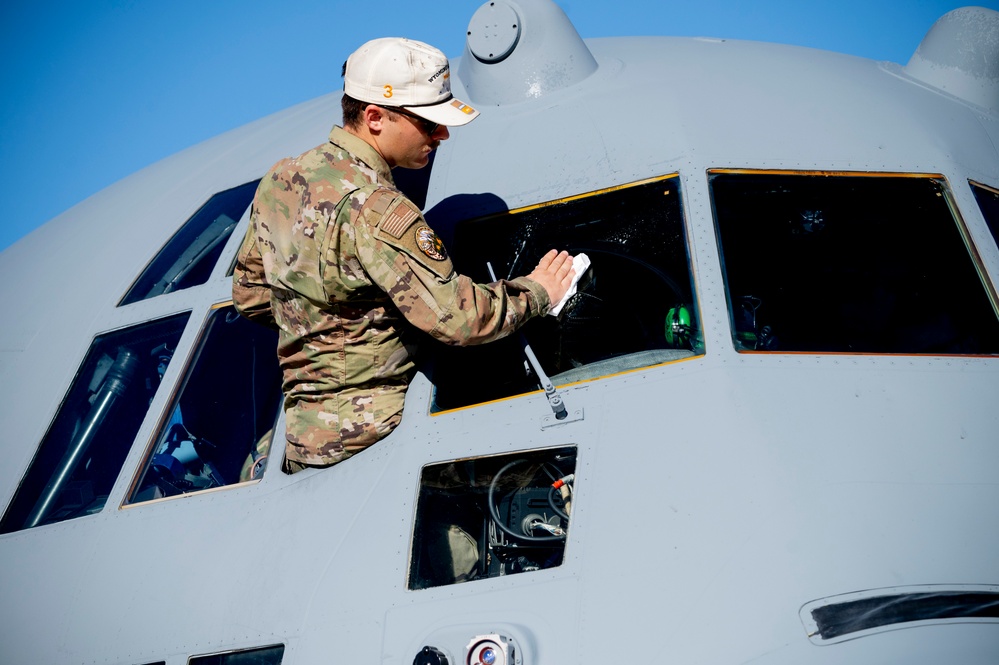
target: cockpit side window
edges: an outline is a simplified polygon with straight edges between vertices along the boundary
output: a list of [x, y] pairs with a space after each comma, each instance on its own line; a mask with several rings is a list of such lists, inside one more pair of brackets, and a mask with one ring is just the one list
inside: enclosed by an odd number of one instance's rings
[[999, 354], [999, 320], [986, 288], [984, 272], [968, 251], [969, 236], [955, 210], [944, 180], [933, 176], [711, 171], [709, 178], [722, 254], [734, 342], [738, 351], [930, 354]]
[[99, 512], [104, 506], [180, 338], [189, 315], [187, 313], [101, 335], [95, 339], [54, 420], [0, 524], [0, 532], [7, 533]]
[[229, 305], [211, 311], [197, 348], [181, 383], [181, 387], [147, 456], [138, 480], [129, 496], [128, 503], [135, 503], [249, 481], [261, 477], [265, 470], [274, 428], [281, 404], [281, 379], [276, 357], [277, 332], [246, 320]]
[[120, 302], [119, 306], [128, 304], [202, 284], [207, 281], [228, 239], [251, 202], [259, 179], [214, 195], [179, 229], [148, 265]]
[[992, 236], [998, 246], [999, 244], [999, 190], [975, 182], [971, 182], [972, 189]]
[[[703, 344], [698, 328], [693, 282], [683, 220], [678, 176], [667, 177], [457, 224], [452, 253], [457, 270], [483, 283], [492, 281], [486, 264], [491, 265], [499, 279], [528, 274], [547, 251], [556, 248], [587, 255], [591, 264], [580, 280], [577, 293], [568, 301], [558, 317], [546, 316], [531, 321], [521, 330], [550, 378], [558, 386], [703, 354]], [[436, 388], [434, 410], [444, 410], [537, 390], [538, 378], [524, 373], [522, 342], [518, 334], [499, 341], [473, 348], [438, 348], [433, 377]]]

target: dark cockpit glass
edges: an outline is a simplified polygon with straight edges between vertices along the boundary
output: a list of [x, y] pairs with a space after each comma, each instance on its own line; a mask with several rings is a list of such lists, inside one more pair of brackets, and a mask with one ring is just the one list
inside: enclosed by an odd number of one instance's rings
[[242, 318], [230, 305], [211, 311], [197, 348], [189, 363], [178, 394], [147, 456], [140, 476], [128, 499], [130, 504], [254, 480], [263, 475], [281, 402], [281, 378], [276, 356], [277, 332]]
[[901, 175], [812, 174], [712, 171], [709, 178], [724, 267], [734, 344], [739, 351], [925, 354], [999, 354], [999, 321], [980, 268], [969, 253], [967, 231], [954, 212], [945, 182], [938, 177]]
[[999, 189], [992, 188], [975, 182], [971, 182], [971, 186], [991, 234], [997, 245], [999, 245]]
[[0, 532], [7, 533], [99, 512], [105, 504], [178, 343], [189, 315], [183, 314], [98, 336], [94, 341], [55, 418], [0, 524]]
[[[563, 385], [703, 354], [680, 197], [679, 177], [670, 176], [508, 213], [459, 223], [456, 227], [452, 253], [457, 270], [480, 282], [491, 282], [488, 263], [500, 279], [528, 274], [547, 251], [556, 248], [587, 255], [591, 263], [579, 281], [578, 292], [568, 300], [560, 314], [533, 319], [521, 331], [555, 385]], [[524, 371], [523, 341], [520, 334], [478, 347], [434, 349], [438, 356], [434, 368], [435, 410], [449, 409], [537, 390], [539, 378]]]
[[188, 661], [189, 665], [280, 665], [283, 659], [284, 651], [284, 645], [276, 645], [274, 646], [234, 651], [217, 654], [191, 657]]
[[251, 203], [258, 180], [216, 194], [203, 205], [175, 234], [148, 265], [118, 305], [124, 305], [206, 283], [228, 240], [242, 216]]
[[935, 623], [940, 624], [963, 622], [996, 622], [999, 618], [999, 594], [991, 588], [952, 588], [942, 587], [925, 587], [917, 591], [907, 591], [905, 587], [899, 587], [895, 593], [875, 590], [846, 597], [833, 598], [806, 604], [804, 610], [810, 614], [809, 639], [818, 644], [877, 633], [880, 629], [901, 627], [906, 625]]

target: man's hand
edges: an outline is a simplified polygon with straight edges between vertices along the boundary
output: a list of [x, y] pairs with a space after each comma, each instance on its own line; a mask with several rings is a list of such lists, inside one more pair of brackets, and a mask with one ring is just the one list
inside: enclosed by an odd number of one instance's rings
[[543, 286], [548, 293], [551, 304], [554, 307], [568, 291], [575, 273], [573, 269], [573, 257], [565, 251], [558, 252], [552, 248], [540, 261], [537, 266], [527, 277]]

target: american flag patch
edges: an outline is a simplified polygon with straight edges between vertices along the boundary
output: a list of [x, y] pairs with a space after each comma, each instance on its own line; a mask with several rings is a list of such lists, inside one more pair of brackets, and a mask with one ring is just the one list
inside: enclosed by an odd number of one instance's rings
[[451, 105], [460, 111], [468, 115], [475, 113], [475, 109], [463, 103], [458, 100], [452, 100]]
[[407, 203], [403, 202], [384, 218], [379, 225], [380, 229], [397, 239], [401, 238], [406, 230], [419, 216], [420, 212]]

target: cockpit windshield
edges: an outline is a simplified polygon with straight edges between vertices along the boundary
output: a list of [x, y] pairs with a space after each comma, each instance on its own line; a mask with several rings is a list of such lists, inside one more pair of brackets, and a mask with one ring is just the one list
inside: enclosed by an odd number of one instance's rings
[[[550, 248], [588, 255], [591, 265], [581, 277], [577, 293], [568, 301], [558, 317], [548, 316], [529, 322], [521, 331], [556, 386], [691, 357], [703, 353], [677, 176], [670, 176], [457, 224], [452, 253], [457, 270], [481, 282], [490, 282], [489, 264], [499, 279], [527, 274]], [[518, 335], [479, 347], [440, 349], [433, 376], [436, 387], [435, 410], [443, 410], [537, 390], [538, 377], [524, 371], [522, 340]]]
[[802, 174], [786, 172], [716, 171], [708, 174], [722, 252], [734, 344], [739, 351], [929, 354], [999, 354], [999, 324], [987, 277], [969, 249], [969, 235], [951, 202], [949, 190], [941, 177], [885, 174]]

